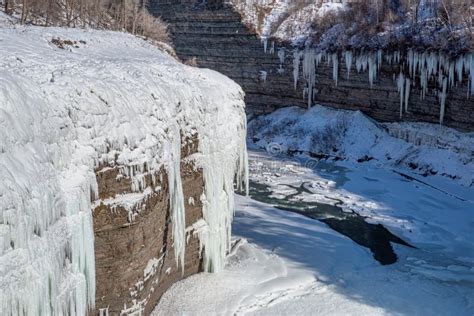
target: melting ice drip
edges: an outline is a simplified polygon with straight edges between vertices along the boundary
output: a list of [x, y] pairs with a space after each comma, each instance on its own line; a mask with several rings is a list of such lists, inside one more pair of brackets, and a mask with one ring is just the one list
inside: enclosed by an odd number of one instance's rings
[[381, 50], [370, 52], [360, 52], [344, 51], [341, 56], [337, 53], [318, 52], [314, 49], [308, 48], [302, 51], [295, 48], [293, 55], [293, 66], [294, 86], [296, 90], [300, 74], [300, 65], [302, 59], [302, 75], [306, 82], [303, 94], [308, 101], [308, 108], [312, 105], [316, 91], [316, 69], [324, 58], [333, 68], [333, 79], [336, 85], [338, 84], [339, 64], [342, 55], [346, 63], [347, 79], [349, 79], [354, 60], [357, 73], [368, 72], [370, 86], [372, 87], [383, 64], [394, 65], [400, 65], [400, 72], [398, 76], [394, 76], [400, 96], [400, 118], [408, 111], [411, 89], [419, 83], [421, 90], [421, 99], [424, 99], [429, 89], [429, 82], [437, 83], [437, 93], [440, 104], [440, 125], [444, 120], [448, 90], [457, 85], [461, 85], [465, 77], [468, 77], [468, 97], [474, 93], [474, 54], [468, 53], [453, 59], [441, 52], [427, 51], [420, 52], [411, 49], [404, 55], [399, 51], [387, 53]]

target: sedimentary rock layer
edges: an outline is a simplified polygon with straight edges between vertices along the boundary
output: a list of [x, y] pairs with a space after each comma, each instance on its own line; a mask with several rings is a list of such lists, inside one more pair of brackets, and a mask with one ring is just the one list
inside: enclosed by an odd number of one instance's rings
[[[293, 49], [289, 44], [267, 42], [266, 54], [262, 41], [253, 30], [241, 22], [241, 16], [229, 5], [215, 6], [213, 10], [202, 9], [195, 6], [195, 1], [178, 1], [152, 0], [148, 8], [153, 14], [162, 16], [169, 24], [178, 56], [184, 60], [195, 58], [198, 66], [214, 69], [230, 77], [239, 83], [246, 93], [247, 112], [251, 115], [267, 113], [281, 107], [293, 105], [308, 106], [303, 94], [306, 82], [300, 79], [295, 90], [293, 79]], [[344, 58], [341, 53], [338, 71], [339, 77], [337, 87], [333, 79], [333, 64], [324, 62], [316, 69], [316, 77], [314, 102], [338, 108], [360, 110], [378, 121], [421, 121], [437, 123], [440, 121], [440, 104], [437, 86], [431, 85], [425, 99], [420, 98], [422, 92], [418, 85], [411, 89], [409, 110], [400, 120], [400, 98], [397, 86], [397, 77], [400, 72], [400, 66], [383, 64], [371, 87], [368, 72], [357, 73], [354, 63], [349, 78], [344, 64]], [[443, 124], [463, 130], [474, 131], [474, 97], [468, 98], [468, 75], [462, 82], [448, 92]], [[284, 48], [285, 56], [282, 64], [278, 53], [280, 48]]]

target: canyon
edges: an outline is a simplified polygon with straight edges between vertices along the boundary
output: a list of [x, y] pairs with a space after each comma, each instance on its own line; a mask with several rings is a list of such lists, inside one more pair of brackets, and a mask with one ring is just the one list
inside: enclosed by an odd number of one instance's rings
[[185, 159], [198, 152], [198, 142], [195, 138], [194, 141], [184, 141], [181, 156], [181, 174], [185, 204], [186, 243], [184, 267], [178, 265], [174, 254], [173, 229], [171, 222], [170, 193], [166, 171], [161, 169], [147, 176], [144, 184], [147, 189], [140, 192], [132, 192], [131, 177], [121, 176], [120, 167], [103, 166], [96, 171], [100, 199], [94, 201], [93, 213], [96, 274], [96, 298], [95, 307], [97, 315], [107, 313], [111, 315], [141, 313], [150, 314], [161, 296], [174, 283], [193, 274], [203, 271], [200, 235], [207, 225], [203, 218], [201, 197], [204, 188], [203, 171]]

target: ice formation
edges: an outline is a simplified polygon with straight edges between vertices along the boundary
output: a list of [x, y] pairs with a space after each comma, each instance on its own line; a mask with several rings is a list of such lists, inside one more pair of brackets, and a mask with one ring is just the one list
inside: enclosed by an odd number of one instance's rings
[[399, 51], [385, 52], [381, 50], [366, 52], [344, 51], [341, 56], [337, 53], [318, 52], [314, 49], [308, 48], [301, 51], [297, 49], [293, 52], [293, 69], [294, 85], [296, 90], [299, 77], [300, 60], [303, 59], [303, 77], [306, 82], [304, 94], [308, 101], [308, 107], [311, 107], [313, 101], [316, 82], [316, 71], [321, 60], [325, 58], [328, 64], [332, 64], [334, 82], [337, 86], [339, 79], [339, 63], [342, 56], [345, 60], [347, 76], [349, 80], [354, 59], [357, 73], [368, 72], [368, 81], [372, 88], [384, 63], [393, 66], [398, 66], [401, 70], [395, 80], [400, 94], [400, 115], [409, 110], [409, 101], [412, 87], [420, 86], [421, 96], [423, 100], [431, 87], [436, 87], [440, 105], [440, 123], [443, 123], [448, 93], [454, 86], [464, 84], [467, 77], [468, 97], [474, 93], [474, 53], [467, 53], [453, 59], [441, 52], [429, 51], [416, 51], [411, 49], [404, 53]]
[[[129, 205], [132, 212], [146, 196], [145, 177], [165, 167], [169, 182], [175, 251], [178, 264], [183, 267], [185, 240], [184, 203], [179, 166], [182, 139], [198, 137], [199, 151], [192, 157], [204, 173], [204, 220], [209, 228], [209, 236], [203, 240], [205, 266], [214, 272], [222, 268], [230, 236], [230, 224], [233, 213], [233, 190], [236, 177], [241, 189], [247, 181], [247, 168], [245, 139], [246, 129], [243, 93], [237, 84], [216, 72], [184, 66], [145, 41], [122, 33], [53, 28], [11, 26], [0, 14], [0, 179], [0, 310], [6, 315], [50, 315], [54, 314], [85, 315], [95, 302], [95, 277], [94, 240], [91, 211], [98, 192], [95, 171], [101, 165], [119, 166], [122, 177], [130, 177], [132, 194], [108, 202]], [[64, 38], [79, 43], [62, 50], [51, 43], [51, 38]]]

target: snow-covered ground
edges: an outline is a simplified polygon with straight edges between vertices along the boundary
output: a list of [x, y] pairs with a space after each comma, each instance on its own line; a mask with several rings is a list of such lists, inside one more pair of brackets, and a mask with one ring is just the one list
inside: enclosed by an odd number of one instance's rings
[[[246, 168], [246, 123], [242, 90], [236, 83], [216, 72], [185, 66], [145, 40], [123, 33], [76, 29], [48, 28], [18, 25], [13, 18], [0, 13], [0, 315], [85, 315], [87, 306], [93, 306], [95, 299], [95, 270], [91, 202], [97, 198], [97, 185], [94, 172], [100, 165], [119, 166], [122, 175], [131, 178], [131, 190], [137, 192], [138, 200], [149, 191], [143, 186], [145, 176], [163, 168], [167, 171], [170, 191], [175, 252], [182, 265], [185, 243], [184, 204], [180, 176], [181, 139], [198, 136], [199, 152], [191, 157], [204, 172], [205, 188], [203, 214], [210, 231], [201, 241], [205, 247], [205, 264], [217, 269], [221, 268], [230, 236], [230, 222], [233, 212], [233, 184], [235, 174], [243, 174]], [[121, 202], [120, 196], [109, 203]]]
[[347, 4], [339, 3], [306, 0], [300, 1], [276, 0], [271, 1], [267, 0], [232, 0], [230, 1], [238, 11], [242, 14], [244, 22], [254, 26], [258, 33], [264, 38], [274, 37], [283, 40], [291, 40], [295, 42], [304, 41], [313, 31], [312, 24], [314, 17], [321, 17], [327, 14], [341, 10], [345, 8]]
[[470, 187], [474, 186], [474, 133], [462, 133], [450, 128], [433, 124], [421, 123], [395, 123], [381, 124], [374, 121], [358, 111], [336, 110], [321, 106], [316, 106], [308, 110], [295, 107], [283, 108], [265, 116], [258, 117], [249, 124], [249, 137], [258, 147], [285, 153], [299, 151], [350, 161], [368, 160], [368, 164], [385, 168], [404, 169], [412, 169], [421, 176], [426, 176], [431, 178], [448, 177], [465, 186]]
[[310, 192], [293, 198], [296, 202], [318, 200], [328, 202], [341, 199], [343, 209], [356, 211], [366, 216], [369, 222], [381, 223], [397, 235], [417, 247], [413, 248], [392, 244], [399, 260], [394, 264], [383, 266], [373, 259], [370, 251], [318, 221], [243, 197], [237, 198], [237, 210], [233, 225], [233, 234], [236, 242], [228, 258], [226, 268], [219, 274], [199, 274], [176, 284], [164, 296], [155, 310], [155, 315], [251, 314], [260, 315], [472, 315], [474, 310], [474, 239], [472, 235], [474, 220], [474, 192], [444, 179], [440, 187], [447, 190], [454, 186], [467, 194], [469, 200], [463, 201], [416, 182], [408, 181], [403, 177], [384, 168], [378, 169], [368, 165], [343, 162], [305, 166], [305, 161], [289, 157], [275, 157], [268, 153], [254, 152], [250, 156], [251, 180], [269, 185], [276, 198], [296, 193], [288, 185], [298, 186], [303, 183]]

